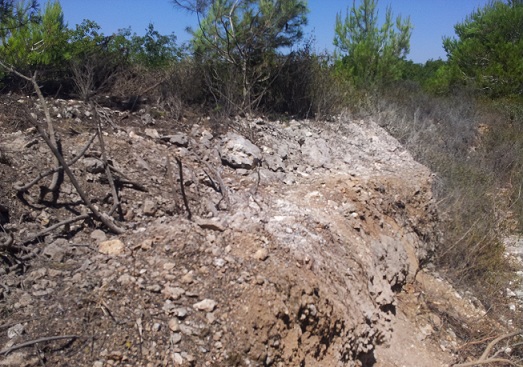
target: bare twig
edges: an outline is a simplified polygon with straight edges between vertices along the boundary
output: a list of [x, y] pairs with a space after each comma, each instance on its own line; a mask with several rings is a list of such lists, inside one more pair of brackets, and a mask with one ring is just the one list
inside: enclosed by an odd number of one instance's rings
[[[49, 170], [39, 174], [34, 180], [22, 186], [13, 185], [14, 189], [20, 192], [25, 192], [37, 183], [42, 179], [64, 168], [60, 165], [61, 166], [50, 169]], [[85, 147], [81, 150], [79, 154], [74, 157], [71, 161], [66, 163], [70, 166], [77, 162], [85, 153], [88, 149], [98, 134], [94, 134], [89, 140]]]
[[453, 367], [469, 367], [478, 365], [482, 365], [490, 363], [505, 363], [513, 366], [522, 367], [523, 365], [519, 364], [507, 359], [503, 358], [498, 358], [494, 357], [488, 358], [488, 354], [489, 355], [496, 344], [505, 339], [507, 339], [523, 333], [523, 330], [519, 330], [511, 333], [505, 334], [500, 336], [493, 340], [488, 344], [480, 358], [476, 361], [462, 363], [458, 364], [454, 364]]
[[190, 210], [188, 200], [185, 192], [183, 174], [183, 168], [181, 160], [177, 157], [176, 158], [176, 159], [178, 166], [180, 178], [180, 184], [183, 201], [188, 214], [188, 219], [191, 220], [192, 218], [192, 214]]
[[35, 234], [29, 239], [25, 240], [22, 244], [26, 244], [31, 242], [35, 239], [44, 235], [62, 226], [79, 221], [85, 219], [89, 218], [89, 214], [83, 214], [78, 216], [62, 221], [51, 226], [42, 231]]
[[[31, 77], [29, 77], [19, 72], [12, 66], [0, 61], [0, 66], [1, 66], [21, 78], [31, 82], [36, 93], [39, 99], [40, 104], [43, 109], [47, 124], [51, 145], [56, 149], [58, 149], [58, 144], [56, 139], [56, 135], [48, 107], [44, 97], [36, 80], [37, 72], [35, 71]], [[57, 192], [63, 178], [63, 172], [59, 169], [53, 175], [52, 182], [48, 189], [49, 191], [53, 193], [53, 200], [56, 200], [57, 196]], [[55, 156], [54, 161], [55, 168], [59, 167], [59, 163]]]
[[490, 359], [481, 360], [459, 364], [456, 364], [452, 366], [455, 367], [470, 367], [479, 365], [483, 365], [491, 363], [503, 363], [508, 364], [512, 366], [518, 367], [522, 367], [523, 365], [516, 363], [504, 358], [488, 358]]
[[[230, 200], [227, 187], [224, 183], [218, 170], [219, 169], [213, 169], [209, 163], [205, 161], [203, 161], [200, 157], [195, 154], [194, 155], [195, 157], [198, 161], [206, 166], [209, 172], [213, 172], [215, 177], [211, 177], [209, 173], [204, 170], [204, 171], [208, 177], [212, 180], [212, 184], [214, 187], [214, 181], [216, 181], [217, 182], [219, 187], [219, 191], [222, 195], [222, 200], [225, 201], [227, 209], [229, 209], [231, 205], [230, 204]], [[217, 207], [220, 206], [218, 202]]]
[[166, 157], [167, 173], [166, 171], [167, 177], [167, 179], [170, 184], [172, 192], [172, 195], [176, 212], [178, 212], [179, 208], [179, 205], [177, 196], [176, 185], [176, 181], [170, 160], [169, 155], [167, 155]]
[[132, 186], [136, 189], [144, 192], [148, 192], [148, 189], [144, 186], [138, 183], [133, 181], [123, 173], [112, 165], [110, 163], [109, 165], [110, 169], [120, 176], [121, 177], [115, 177], [115, 180], [122, 184], [128, 184]]
[[68, 177], [83, 201], [88, 207], [96, 218], [102, 222], [108, 228], [115, 233], [120, 234], [125, 231], [121, 228], [116, 226], [108, 216], [101, 213], [98, 210], [92, 203], [87, 195], [78, 182], [75, 176], [72, 172], [62, 156], [58, 151], [52, 144], [49, 138], [46, 133], [38, 123], [36, 126], [42, 137], [51, 149], [53, 153], [58, 159]]
[[103, 138], [102, 127], [100, 119], [96, 108], [91, 101], [91, 107], [94, 111], [94, 114], [97, 121], [97, 128], [98, 136], [102, 157], [103, 163], [105, 168], [106, 176], [110, 185], [113, 199], [113, 206], [111, 210], [109, 216], [117, 210], [118, 212], [119, 219], [122, 220], [123, 216], [119, 198], [118, 194], [111, 171], [108, 161]]
[[9, 348], [0, 351], [0, 354], [6, 355], [16, 350], [37, 344], [42, 342], [46, 342], [50, 341], [68, 339], [76, 339], [80, 337], [76, 335], [64, 335], [66, 336], [61, 336], [45, 337], [15, 345]]

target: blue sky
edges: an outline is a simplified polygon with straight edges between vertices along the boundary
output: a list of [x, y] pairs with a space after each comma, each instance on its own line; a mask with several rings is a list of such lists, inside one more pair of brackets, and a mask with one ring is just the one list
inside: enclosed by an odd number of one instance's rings
[[[195, 18], [187, 13], [175, 8], [169, 0], [60, 0], [66, 21], [71, 28], [80, 23], [84, 19], [89, 19], [98, 23], [102, 28], [103, 33], [107, 35], [111, 34], [119, 29], [131, 27], [133, 32], [143, 34], [151, 21], [161, 34], [176, 34], [179, 43], [189, 40], [189, 36], [185, 30], [187, 26], [195, 26]], [[454, 36], [454, 25], [462, 21], [477, 8], [486, 5], [490, 0], [378, 0], [380, 14], [384, 14], [388, 5], [392, 6], [393, 15], [409, 16], [414, 27], [411, 39], [411, 51], [407, 58], [417, 62], [424, 62], [429, 59], [446, 58], [442, 45], [442, 36]], [[309, 0], [309, 23], [306, 29], [306, 35], [315, 37], [315, 46], [317, 51], [333, 51], [334, 26], [336, 14], [341, 11], [344, 16], [347, 8], [352, 5], [352, 0]]]

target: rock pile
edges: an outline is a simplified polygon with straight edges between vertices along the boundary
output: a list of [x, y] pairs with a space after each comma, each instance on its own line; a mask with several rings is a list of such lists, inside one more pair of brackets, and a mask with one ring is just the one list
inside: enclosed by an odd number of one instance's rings
[[[91, 221], [78, 222], [48, 234], [32, 245], [38, 252], [21, 271], [8, 271], [3, 275], [2, 306], [12, 325], [0, 339], [2, 350], [42, 335], [76, 335], [75, 341], [54, 341], [52, 351], [44, 352], [48, 364], [60, 365], [97, 366], [125, 365], [264, 366], [344, 366], [373, 365], [375, 345], [389, 342], [397, 309], [396, 294], [415, 277], [421, 260], [427, 260], [437, 240], [436, 213], [431, 195], [430, 171], [415, 162], [403, 148], [372, 121], [354, 121], [341, 116], [337, 122], [236, 120], [237, 131], [218, 136], [200, 122], [182, 128], [159, 123], [145, 127], [140, 115], [115, 122], [118, 112], [108, 112], [106, 143], [112, 164], [132, 181], [141, 184], [147, 191], [130, 186], [120, 187], [125, 233], [116, 237]], [[26, 219], [4, 225], [19, 241], [65, 218], [70, 211], [85, 212], [76, 192], [66, 180], [61, 189], [59, 206], [21, 205], [11, 190], [2, 204], [10, 208], [10, 217]], [[2, 133], [2, 143], [10, 157], [11, 165], [0, 164], [4, 188], [35, 175], [51, 160], [46, 148], [33, 130]], [[64, 156], [73, 157], [88, 139], [92, 114], [86, 106], [58, 101], [54, 116], [83, 127], [62, 125]], [[109, 210], [112, 204], [96, 145], [72, 168], [99, 208]], [[38, 366], [37, 350], [22, 349], [10, 354], [10, 365]]]

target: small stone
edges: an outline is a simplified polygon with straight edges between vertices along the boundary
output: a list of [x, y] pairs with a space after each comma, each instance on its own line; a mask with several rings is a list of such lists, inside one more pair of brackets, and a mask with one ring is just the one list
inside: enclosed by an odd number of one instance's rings
[[227, 261], [221, 258], [216, 258], [213, 260], [213, 264], [217, 267], [220, 268], [224, 266], [227, 262]]
[[171, 336], [171, 342], [174, 344], [176, 344], [180, 342], [182, 338], [182, 337], [181, 333], [173, 333]]
[[65, 250], [54, 242], [44, 248], [43, 254], [52, 260], [58, 262], [62, 262], [65, 256]]
[[193, 305], [193, 307], [197, 310], [201, 311], [212, 312], [215, 308], [217, 304], [217, 302], [211, 299], [205, 299]]
[[216, 320], [217, 319], [216, 315], [212, 312], [208, 312], [207, 314], [206, 312], [206, 318], [209, 324], [213, 324]]
[[262, 248], [258, 250], [257, 250], [255, 254], [252, 256], [256, 259], [261, 261], [265, 261], [268, 258], [269, 254], [268, 250], [266, 248]]
[[153, 240], [151, 239], [147, 239], [143, 241], [142, 241], [140, 245], [140, 248], [145, 251], [153, 249], [152, 248], [153, 244]]
[[177, 300], [178, 299], [183, 295], [184, 295], [186, 291], [182, 288], [177, 287], [165, 286], [166, 287], [162, 290], [162, 294], [168, 298], [173, 300]]
[[182, 276], [181, 281], [186, 284], [192, 284], [194, 281], [194, 276], [192, 272], [188, 272], [188, 273]]
[[193, 362], [195, 361], [195, 357], [191, 354], [189, 354], [186, 352], [182, 352], [182, 357], [183, 357], [189, 362]]
[[90, 238], [96, 241], [97, 242], [102, 242], [107, 240], [107, 237], [105, 233], [101, 230], [97, 229], [98, 230], [95, 230], [90, 234]]
[[149, 199], [147, 199], [144, 201], [143, 208], [143, 213], [146, 215], [153, 216], [156, 212], [157, 210], [155, 202]]
[[168, 321], [168, 326], [171, 331], [176, 332], [180, 331], [180, 326], [178, 320], [175, 318], [173, 318]]
[[179, 365], [182, 365], [184, 360], [183, 359], [183, 358], [180, 353], [174, 353], [173, 356], [174, 362]]
[[99, 245], [99, 252], [108, 255], [119, 255], [123, 253], [125, 247], [123, 242], [122, 241], [118, 239], [113, 239], [115, 240], [110, 240], [101, 242]]
[[121, 284], [122, 285], [127, 285], [132, 283], [136, 281], [136, 278], [128, 274], [123, 274], [117, 279], [117, 283]]
[[173, 313], [180, 319], [182, 319], [186, 317], [188, 313], [187, 309], [182, 307], [181, 307], [173, 310]]
[[96, 361], [93, 363], [93, 367], [104, 367], [104, 362], [102, 361]]
[[177, 264], [173, 263], [167, 262], [169, 263], [164, 263], [163, 265], [163, 269], [167, 271], [173, 270], [176, 265]]
[[154, 139], [160, 138], [160, 136], [157, 130], [156, 129], [146, 128], [144, 132], [146, 136], [147, 136]]
[[16, 324], [8, 329], [7, 332], [8, 338], [11, 339], [17, 336], [21, 336], [24, 332], [24, 326], [21, 324]]

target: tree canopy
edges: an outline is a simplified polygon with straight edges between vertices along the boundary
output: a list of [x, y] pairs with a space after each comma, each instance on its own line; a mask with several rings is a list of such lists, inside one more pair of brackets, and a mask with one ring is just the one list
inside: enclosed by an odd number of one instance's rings
[[[305, 0], [209, 0], [205, 1], [197, 0], [172, 0], [176, 5], [197, 13], [199, 20], [199, 28], [193, 31], [193, 47], [196, 56], [209, 62], [227, 64], [233, 68], [228, 71], [241, 77], [241, 95], [238, 107], [248, 109], [259, 102], [264, 90], [262, 84], [271, 80], [271, 70], [270, 65], [278, 49], [295, 45], [303, 36], [303, 27], [307, 22], [307, 4]], [[214, 73], [215, 77], [219, 74]]]
[[452, 81], [467, 84], [484, 93], [493, 97], [507, 95], [523, 95], [523, 2], [519, 0], [513, 0], [506, 3], [499, 1], [494, 1], [482, 8], [475, 11], [462, 22], [455, 25], [456, 38], [445, 37], [443, 44], [448, 56], [449, 70], [453, 70]]
[[378, 84], [382, 84], [401, 78], [401, 64], [410, 49], [410, 41], [412, 26], [409, 18], [404, 19], [400, 16], [393, 19], [391, 7], [387, 7], [384, 23], [380, 26], [378, 22], [378, 12], [377, 8], [378, 0], [362, 0], [358, 7], [355, 0], [352, 7], [347, 9], [346, 15], [343, 19], [341, 12], [337, 14], [336, 19], [334, 44], [342, 56], [342, 69], [358, 87], [366, 87]]

